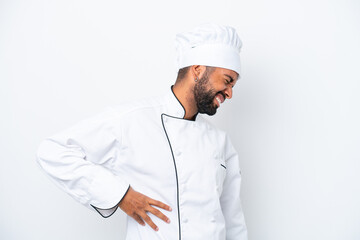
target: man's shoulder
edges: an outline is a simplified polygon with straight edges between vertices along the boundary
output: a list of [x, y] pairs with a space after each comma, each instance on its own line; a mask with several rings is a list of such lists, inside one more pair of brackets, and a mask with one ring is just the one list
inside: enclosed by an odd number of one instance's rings
[[159, 96], [154, 96], [141, 98], [136, 100], [129, 101], [109, 106], [107, 109], [115, 113], [120, 117], [126, 116], [131, 114], [142, 113], [145, 111], [153, 111], [159, 109], [159, 110], [166, 104], [165, 97], [164, 95], [157, 95]]

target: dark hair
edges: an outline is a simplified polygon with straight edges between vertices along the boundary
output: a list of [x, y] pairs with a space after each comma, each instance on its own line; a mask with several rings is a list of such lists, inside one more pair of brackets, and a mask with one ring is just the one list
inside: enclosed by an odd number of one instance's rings
[[187, 74], [189, 71], [191, 66], [187, 66], [189, 67], [185, 67], [178, 70], [178, 73], [176, 81], [179, 82], [183, 79], [184, 79]]
[[[178, 70], [178, 74], [177, 77], [176, 82], [180, 82], [181, 80], [185, 78], [185, 77], [189, 71], [191, 67], [192, 66], [187, 66], [189, 67], [185, 67]], [[206, 74], [210, 75], [215, 69], [215, 67], [207, 66], [206, 67], [205, 74]]]

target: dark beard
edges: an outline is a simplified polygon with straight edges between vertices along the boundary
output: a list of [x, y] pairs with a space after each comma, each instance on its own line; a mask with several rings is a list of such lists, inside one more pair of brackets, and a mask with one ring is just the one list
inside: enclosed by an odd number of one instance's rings
[[198, 80], [194, 87], [194, 97], [196, 102], [197, 108], [199, 113], [205, 113], [211, 116], [215, 114], [217, 110], [217, 106], [213, 102], [217, 93], [216, 92], [215, 90], [211, 88], [212, 89], [207, 90], [208, 82], [208, 76], [206, 73], [203, 77]]

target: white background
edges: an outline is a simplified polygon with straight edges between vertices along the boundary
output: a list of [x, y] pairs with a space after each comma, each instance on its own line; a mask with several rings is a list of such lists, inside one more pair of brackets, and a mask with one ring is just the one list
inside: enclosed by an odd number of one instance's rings
[[250, 240], [360, 240], [360, 72], [360, 1], [293, 0], [192, 1], [147, 1], [23, 0], [0, 0], [0, 111], [1, 115], [0, 134], [1, 159], [0, 176], [0, 239], [52, 240], [69, 239], [94, 239], [124, 240], [124, 216], [120, 209], [110, 218], [106, 219], [82, 206], [56, 187], [39, 168], [35, 161], [36, 150], [41, 140], [73, 124], [102, 110], [108, 105], [164, 93], [175, 82], [176, 73], [173, 41], [175, 33], [191, 29], [200, 23], [209, 22], [231, 25], [237, 29], [244, 45], [241, 54], [243, 75], [234, 90], [234, 99], [225, 103], [211, 121], [229, 133], [239, 154], [243, 180], [242, 189], [243, 204]]

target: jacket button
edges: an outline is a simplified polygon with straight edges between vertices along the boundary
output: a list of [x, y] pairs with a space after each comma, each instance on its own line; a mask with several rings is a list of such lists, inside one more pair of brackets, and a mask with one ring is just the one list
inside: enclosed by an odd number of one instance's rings
[[188, 219], [186, 217], [184, 220], [183, 218], [183, 223], [187, 223], [188, 221]]
[[182, 152], [178, 150], [174, 153], [178, 156], [180, 156]]

